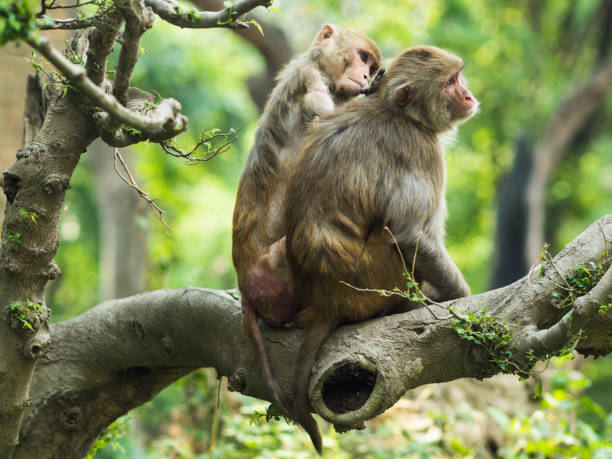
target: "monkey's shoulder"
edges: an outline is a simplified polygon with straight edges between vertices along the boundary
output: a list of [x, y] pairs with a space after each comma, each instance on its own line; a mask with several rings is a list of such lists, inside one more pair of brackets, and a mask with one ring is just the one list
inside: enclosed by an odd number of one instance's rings
[[277, 103], [280, 101], [297, 102], [312, 87], [327, 87], [329, 83], [307, 54], [302, 54], [287, 64], [277, 77], [277, 83], [269, 98], [268, 105]]

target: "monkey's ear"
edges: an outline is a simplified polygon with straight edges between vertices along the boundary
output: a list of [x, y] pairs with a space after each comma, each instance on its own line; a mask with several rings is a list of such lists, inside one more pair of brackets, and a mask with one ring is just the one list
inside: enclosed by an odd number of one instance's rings
[[396, 103], [400, 106], [405, 106], [412, 100], [413, 96], [413, 92], [409, 84], [407, 83], [398, 88], [396, 92]]
[[337, 34], [337, 29], [335, 25], [329, 24], [325, 24], [321, 29], [318, 34], [315, 40], [317, 44], [324, 44], [328, 42], [333, 35]]

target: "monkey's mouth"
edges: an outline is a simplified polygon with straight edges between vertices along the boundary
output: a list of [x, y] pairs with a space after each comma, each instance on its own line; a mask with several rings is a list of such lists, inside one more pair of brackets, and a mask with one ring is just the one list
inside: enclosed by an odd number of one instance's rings
[[366, 82], [362, 82], [355, 79], [351, 77], [349, 77], [349, 81], [350, 80], [356, 84], [362, 89], [366, 88], [367, 86], [367, 80]]

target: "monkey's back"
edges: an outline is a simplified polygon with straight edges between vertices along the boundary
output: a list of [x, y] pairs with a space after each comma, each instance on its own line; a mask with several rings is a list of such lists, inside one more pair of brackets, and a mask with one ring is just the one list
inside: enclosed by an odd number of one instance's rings
[[409, 121], [387, 110], [379, 110], [368, 98], [351, 102], [321, 119], [315, 129], [309, 130], [302, 144], [293, 173], [289, 180], [285, 202], [285, 213], [287, 224], [287, 250], [297, 294], [303, 304], [302, 322], [308, 322], [323, 314], [338, 321], [360, 321], [387, 311], [397, 304], [399, 297], [385, 297], [376, 292], [364, 292], [356, 289], [392, 290], [405, 284], [403, 261], [385, 226], [400, 238], [403, 224], [406, 220], [429, 219], [441, 202], [418, 190], [424, 187], [436, 187], [436, 183], [424, 183], [424, 168], [440, 168], [440, 172], [432, 175], [443, 183], [443, 165], [441, 152], [431, 155], [419, 151], [423, 134], [418, 132]]
[[306, 89], [303, 73], [308, 71], [307, 55], [302, 55], [292, 62], [279, 74], [278, 81], [268, 100], [255, 135], [255, 139], [239, 182], [233, 217], [232, 257], [240, 282], [248, 268], [248, 263], [242, 263], [243, 258], [254, 259], [259, 257], [262, 250], [283, 236], [280, 223], [282, 219], [282, 199], [286, 180], [285, 175], [291, 155], [296, 151], [305, 131], [305, 122], [299, 109], [299, 100], [304, 96]]

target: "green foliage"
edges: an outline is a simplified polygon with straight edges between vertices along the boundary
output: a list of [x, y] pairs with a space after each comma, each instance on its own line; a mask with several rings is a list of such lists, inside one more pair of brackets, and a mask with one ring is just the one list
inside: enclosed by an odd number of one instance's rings
[[18, 213], [27, 220], [31, 221], [33, 224], [37, 224], [38, 214], [34, 212], [28, 211], [24, 209], [20, 209], [19, 208]]
[[[557, 283], [551, 294], [557, 308], [562, 309], [569, 308], [573, 306], [577, 298], [585, 295], [598, 283], [605, 273], [608, 268], [610, 262], [607, 250], [603, 252], [601, 259], [596, 262], [591, 261], [586, 265], [577, 265], [572, 272], [563, 279], [563, 283]], [[542, 262], [540, 268], [540, 275], [544, 275], [550, 265], [556, 270], [552, 256], [548, 250], [549, 244], [545, 243], [538, 257]], [[612, 306], [601, 300], [600, 302], [599, 313], [604, 316]]]
[[[61, 91], [61, 97], [64, 97], [69, 89], [76, 91], [77, 89], [71, 84], [69, 80], [62, 75], [59, 71], [53, 69], [49, 70], [45, 64], [46, 61], [39, 59], [33, 49], [30, 56], [32, 57], [27, 59], [35, 71], [41, 73], [46, 77], [43, 85], [43, 89], [50, 85]], [[82, 63], [82, 59], [76, 55], [76, 54], [70, 47], [67, 40], [65, 40], [66, 46], [72, 56], [71, 59], [79, 61], [76, 63]]]
[[5, 234], [6, 237], [8, 241], [15, 244], [19, 244], [21, 243], [21, 239], [22, 233], [18, 231], [13, 230], [9, 228], [7, 228]]
[[[606, 270], [601, 262], [591, 262], [587, 265], [579, 265], [575, 267], [574, 271], [565, 278], [565, 284], [559, 284], [557, 290], [553, 290], [551, 294], [558, 301], [555, 307], [562, 308], [572, 307], [577, 298], [586, 294], [599, 282]], [[601, 307], [605, 309], [610, 306], [601, 301]]]
[[[561, 370], [555, 374], [551, 382], [551, 390], [543, 395], [540, 404], [540, 409], [529, 416], [508, 417], [492, 406], [487, 411], [502, 429], [505, 440], [498, 453], [501, 458], [550, 458], [573, 457], [607, 458], [612, 450], [609, 440], [612, 433], [612, 416], [589, 397], [581, 394], [592, 383], [580, 373]], [[585, 422], [585, 417], [590, 418], [589, 423]]]
[[124, 447], [120, 444], [118, 440], [126, 436], [129, 431], [129, 417], [122, 417], [112, 422], [97, 440], [96, 440], [87, 456], [87, 459], [91, 459], [95, 457], [97, 452], [109, 446], [112, 446], [113, 451], [117, 450], [125, 453], [126, 451]]
[[24, 40], [32, 33], [36, 30], [35, 17], [32, 8], [34, 4], [34, 0], [14, 0], [8, 1], [4, 0], [0, 5], [0, 47], [11, 41], [20, 41]]
[[[184, 30], [176, 33], [176, 28], [157, 22], [156, 27], [143, 36], [143, 44], [150, 52], [141, 58], [135, 71], [134, 86], [176, 98], [183, 105], [183, 113], [189, 117], [189, 130], [176, 138], [175, 148], [188, 152], [202, 140], [210, 140], [215, 128], [226, 134], [246, 124], [231, 148], [209, 161], [186, 168], [184, 161], [165, 154], [157, 144], [141, 144], [137, 146], [139, 162], [133, 170], [139, 177], [139, 183], [167, 212], [167, 220], [173, 228], [172, 237], [168, 237], [156, 224], [150, 224], [151, 234], [149, 242], [152, 269], [148, 279], [150, 288], [179, 288], [189, 284], [217, 288], [233, 288], [236, 284], [230, 256], [231, 250], [231, 218], [237, 182], [253, 138], [253, 132], [258, 114], [248, 93], [246, 81], [250, 74], [260, 71], [262, 63], [258, 55], [239, 38], [227, 31], [204, 31]], [[214, 152], [219, 145], [210, 143], [197, 157], [203, 158]]]
[[28, 300], [23, 303], [17, 302], [12, 302], [8, 305], [4, 306], [8, 309], [9, 317], [15, 320], [21, 325], [23, 329], [26, 329], [32, 332], [37, 331], [41, 324], [41, 317], [45, 312], [42, 306], [38, 303]]
[[389, 297], [395, 295], [402, 297], [416, 303], [425, 303], [430, 301], [421, 290], [418, 282], [416, 282], [411, 274], [407, 272], [402, 273], [402, 275], [406, 280], [405, 288], [403, 289], [396, 287], [392, 290], [358, 288], [348, 283], [342, 281], [340, 282], [356, 290], [364, 292], [373, 292], [385, 297]]
[[265, 411], [255, 410], [251, 416], [249, 420], [250, 425], [256, 424], [263, 421], [267, 422], [274, 421], [282, 421], [286, 422], [290, 424], [295, 424], [292, 420], [282, 415], [279, 409], [275, 404], [272, 403], [266, 407]]
[[227, 8], [228, 12], [228, 17], [227, 21], [220, 21], [216, 22], [220, 25], [227, 25], [232, 26], [235, 24], [235, 20], [237, 16], [235, 12], [233, 10], [233, 1], [229, 0], [225, 0], [223, 3], [224, 7]]
[[399, 293], [407, 299], [416, 303], [424, 303], [427, 299], [421, 290], [418, 283], [409, 272], [405, 272], [401, 274], [406, 279], [405, 290], [395, 287], [394, 292]]
[[488, 313], [486, 307], [484, 307], [473, 313], [466, 313], [452, 321], [451, 327], [459, 337], [485, 349], [491, 358], [491, 362], [497, 364], [503, 373], [517, 373], [522, 376], [526, 374], [521, 370], [511, 362], [512, 352], [506, 349], [511, 340], [509, 325], [506, 321], [501, 322], [493, 316]]

